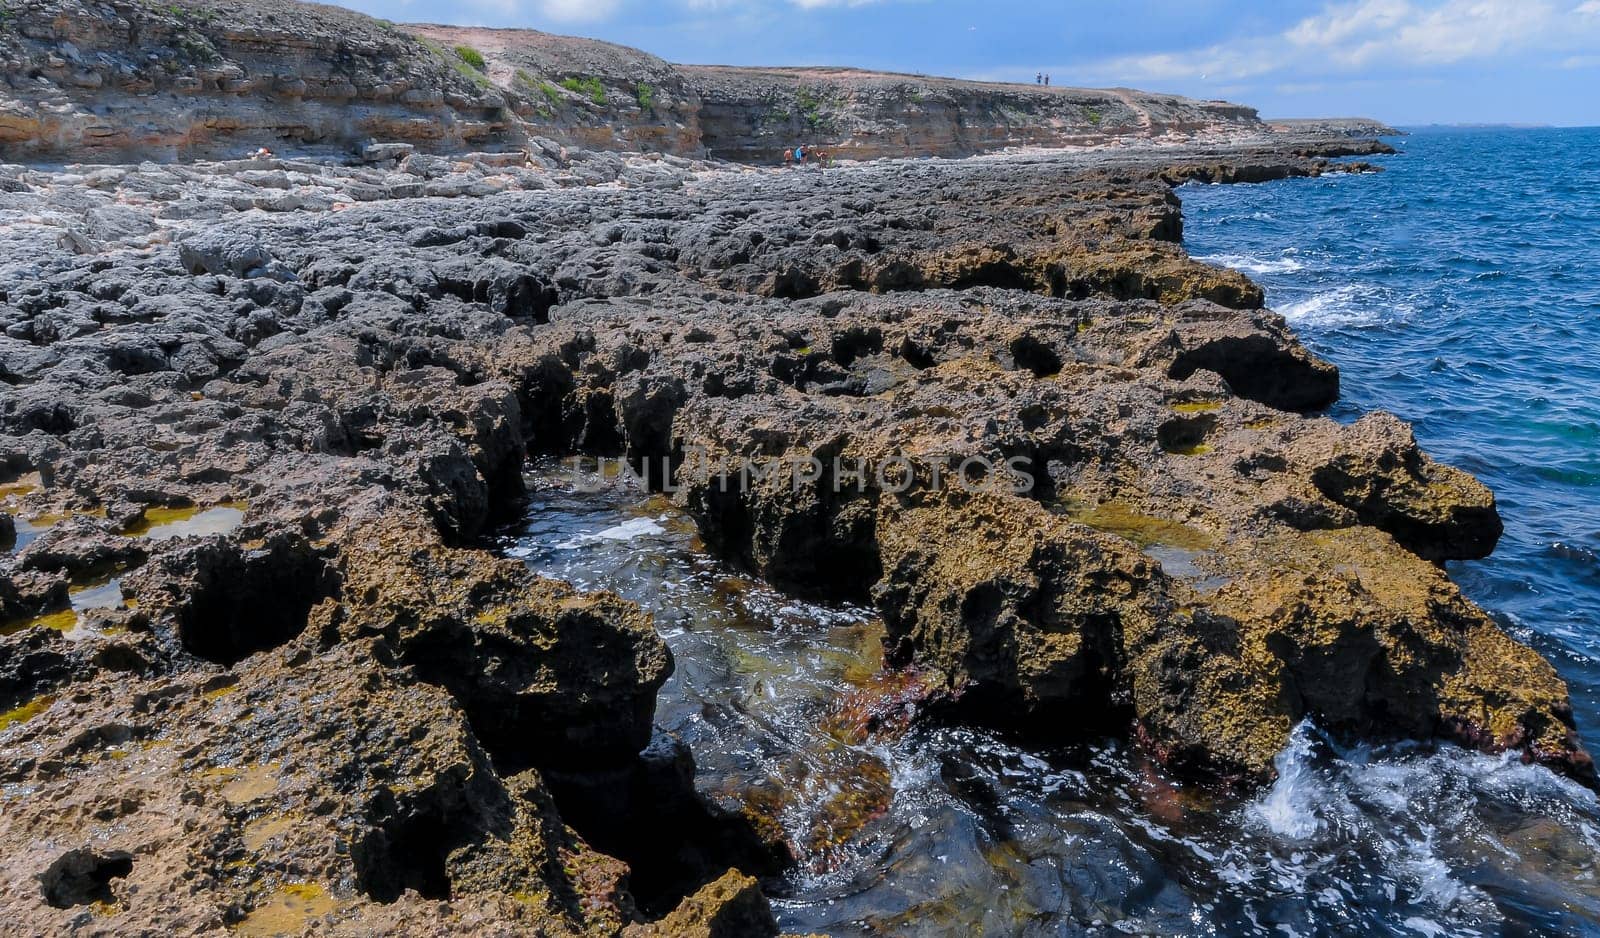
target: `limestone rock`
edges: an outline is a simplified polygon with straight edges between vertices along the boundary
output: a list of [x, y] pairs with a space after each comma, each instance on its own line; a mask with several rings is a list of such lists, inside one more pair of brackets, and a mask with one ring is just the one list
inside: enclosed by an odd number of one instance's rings
[[686, 900], [681, 907], [662, 920], [649, 926], [631, 926], [623, 931], [626, 938], [753, 938], [778, 935], [768, 903], [754, 879], [731, 871]]

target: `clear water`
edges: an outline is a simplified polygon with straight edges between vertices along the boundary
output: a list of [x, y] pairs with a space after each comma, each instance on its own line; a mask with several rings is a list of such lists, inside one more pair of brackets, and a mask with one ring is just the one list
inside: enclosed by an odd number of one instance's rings
[[[1424, 745], [1342, 749], [1303, 725], [1279, 760], [1280, 781], [1246, 800], [1176, 784], [1113, 740], [1062, 751], [1033, 749], [984, 731], [886, 720], [878, 732], [858, 732], [861, 712], [894, 713], [897, 686], [877, 673], [880, 631], [867, 610], [800, 604], [709, 558], [686, 517], [623, 483], [588, 493], [592, 482], [546, 466], [536, 477], [525, 517], [501, 546], [536, 570], [590, 588], [613, 589], [652, 610], [680, 666], [661, 696], [658, 725], [692, 744], [701, 792], [727, 807], [753, 806], [776, 819], [800, 859], [795, 871], [768, 888], [786, 930], [839, 935], [1600, 935], [1600, 806], [1591, 792], [1513, 760]], [[1600, 467], [1600, 205], [1600, 131], [1425, 133], [1406, 139], [1386, 175], [1184, 189], [1190, 252], [1250, 272], [1314, 348], [1343, 367], [1346, 393], [1334, 416], [1346, 419], [1380, 406], [1412, 420], [1430, 451], [1481, 476], [1498, 491], [1509, 530], [1495, 558], [1452, 569], [1467, 591], [1555, 661], [1570, 682], [1588, 745], [1600, 744], [1600, 509], [1594, 498]]]

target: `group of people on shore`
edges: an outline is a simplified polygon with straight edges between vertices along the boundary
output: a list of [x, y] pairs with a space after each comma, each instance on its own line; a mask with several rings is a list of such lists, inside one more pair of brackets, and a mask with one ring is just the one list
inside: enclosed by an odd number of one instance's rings
[[833, 158], [830, 152], [814, 146], [801, 145], [785, 151], [784, 156], [785, 167], [803, 166], [814, 163], [819, 169], [830, 168], [833, 164]]

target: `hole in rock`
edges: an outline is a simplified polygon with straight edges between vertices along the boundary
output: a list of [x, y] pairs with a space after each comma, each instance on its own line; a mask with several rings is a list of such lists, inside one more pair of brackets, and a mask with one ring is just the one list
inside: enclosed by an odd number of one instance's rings
[[907, 335], [902, 341], [898, 351], [900, 357], [917, 369], [921, 370], [933, 367], [938, 361], [931, 350]]
[[98, 902], [110, 903], [114, 901], [110, 886], [113, 880], [128, 877], [134, 864], [131, 854], [120, 851], [100, 853], [87, 848], [79, 848], [62, 855], [39, 877], [46, 902], [52, 907], [63, 909]]
[[458, 843], [454, 835], [460, 832], [448, 823], [441, 808], [430, 805], [414, 813], [390, 817], [353, 846], [351, 856], [356, 871], [358, 887], [376, 901], [386, 903], [397, 901], [407, 890], [414, 890], [425, 899], [448, 900], [452, 891], [446, 867], [447, 856]]
[[331, 593], [330, 573], [324, 561], [303, 543], [279, 545], [275, 550], [243, 552], [230, 545], [201, 555], [194, 571], [195, 586], [178, 619], [178, 635], [185, 649], [199, 658], [230, 666], [250, 655], [280, 646], [296, 637], [305, 629], [312, 606]]
[[1034, 336], [1025, 334], [1016, 338], [1010, 343], [1009, 351], [1017, 367], [1028, 371], [1038, 378], [1045, 378], [1058, 374], [1063, 366], [1062, 360], [1055, 350]]
[[1199, 370], [1208, 370], [1220, 375], [1237, 396], [1283, 410], [1300, 411], [1317, 410], [1331, 405], [1339, 397], [1339, 377], [1335, 369], [1317, 366], [1314, 361], [1298, 358], [1264, 335], [1216, 339], [1179, 355], [1169, 368], [1168, 377], [1178, 381], [1186, 380]]
[[1067, 274], [1064, 268], [1053, 264], [1048, 273], [1048, 292], [1051, 297], [1058, 298], [1065, 298], [1069, 287]]
[[1035, 283], [1014, 265], [1007, 261], [990, 261], [979, 266], [954, 280], [950, 285], [951, 289], [960, 290], [981, 287], [989, 287], [1012, 290], [1032, 291]]
[[881, 331], [876, 328], [867, 328], [853, 327], [833, 336], [831, 346], [831, 353], [835, 362], [843, 367], [848, 368], [858, 359], [865, 356], [878, 354], [882, 351], [883, 339]]
[[733, 867], [755, 877], [774, 877], [793, 862], [785, 845], [764, 843], [746, 819], [716, 810], [699, 795], [693, 784], [695, 768], [691, 753], [681, 741], [659, 734], [633, 766], [606, 772], [567, 773], [545, 772], [562, 819], [595, 849], [624, 861], [630, 866], [629, 889], [645, 916], [658, 919], [675, 909], [682, 900]]
[[1206, 451], [1205, 441], [1215, 424], [1215, 419], [1208, 415], [1196, 417], [1171, 419], [1162, 424], [1157, 431], [1158, 443], [1165, 452], [1182, 455], [1198, 455]]
[[818, 283], [810, 273], [795, 269], [788, 269], [776, 275], [771, 285], [770, 294], [773, 298], [795, 300], [808, 298], [816, 295], [820, 292]]

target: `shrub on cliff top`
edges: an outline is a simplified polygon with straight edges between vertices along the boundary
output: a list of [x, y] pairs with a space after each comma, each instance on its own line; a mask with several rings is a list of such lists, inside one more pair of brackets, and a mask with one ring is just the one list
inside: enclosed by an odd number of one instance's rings
[[427, 50], [460, 75], [481, 88], [487, 88], [492, 84], [483, 72], [468, 64], [461, 50], [466, 49], [477, 54], [475, 50], [462, 46], [452, 51], [425, 37], [413, 36], [418, 45]]
[[487, 71], [487, 62], [481, 52], [470, 46], [464, 45], [457, 45], [454, 50], [457, 56], [466, 64], [479, 71]]

